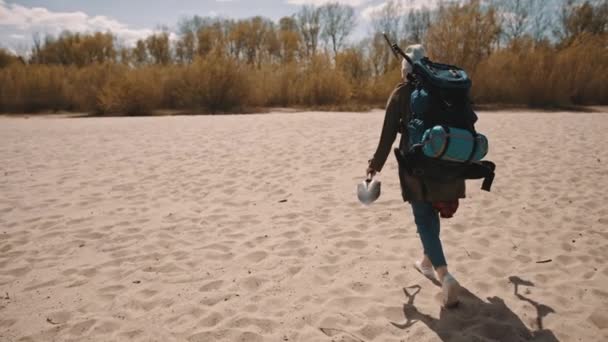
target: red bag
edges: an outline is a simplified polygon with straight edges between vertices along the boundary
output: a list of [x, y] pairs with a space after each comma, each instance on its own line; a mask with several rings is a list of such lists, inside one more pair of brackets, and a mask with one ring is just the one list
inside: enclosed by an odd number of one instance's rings
[[459, 203], [458, 199], [457, 199], [453, 201], [441, 201], [433, 202], [432, 205], [434, 209], [440, 213], [440, 217], [443, 218], [452, 218], [458, 209]]

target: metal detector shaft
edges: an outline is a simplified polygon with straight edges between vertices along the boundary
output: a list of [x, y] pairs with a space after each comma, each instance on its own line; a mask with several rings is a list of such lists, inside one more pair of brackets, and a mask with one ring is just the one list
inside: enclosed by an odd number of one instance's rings
[[383, 35], [386, 41], [390, 47], [396, 58], [402, 57], [403, 58], [413, 67], [413, 62], [402, 50], [396, 43], [391, 43], [391, 42], [386, 33], [383, 32]]
[[391, 50], [395, 56], [395, 58], [400, 59], [401, 56], [399, 54], [395, 49], [393, 46], [393, 45], [387, 35], [383, 32], [382, 34], [390, 48], [391, 48]]

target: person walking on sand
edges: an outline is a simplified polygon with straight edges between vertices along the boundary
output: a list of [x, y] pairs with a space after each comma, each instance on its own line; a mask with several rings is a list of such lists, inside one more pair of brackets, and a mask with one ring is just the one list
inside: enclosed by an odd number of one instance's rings
[[[415, 268], [424, 275], [433, 280], [439, 280], [442, 286], [443, 305], [447, 307], [455, 306], [458, 302], [459, 283], [449, 272], [440, 237], [440, 213], [442, 217], [451, 217], [455, 212], [458, 206], [458, 199], [465, 197], [465, 180], [461, 179], [439, 183], [426, 180], [409, 174], [399, 164], [399, 175], [403, 200], [410, 203], [419, 235], [423, 246], [423, 255], [414, 264]], [[415, 89], [415, 85], [408, 81], [408, 74], [412, 73], [412, 66], [404, 59], [401, 68], [403, 82], [397, 85], [388, 99], [384, 121], [378, 146], [365, 172], [371, 177], [382, 170], [398, 133], [401, 133], [399, 147], [400, 151], [409, 151], [408, 131], [405, 126], [409, 121], [411, 114], [410, 102], [411, 94]], [[420, 45], [409, 45], [405, 52], [414, 63], [425, 57], [425, 49]]]

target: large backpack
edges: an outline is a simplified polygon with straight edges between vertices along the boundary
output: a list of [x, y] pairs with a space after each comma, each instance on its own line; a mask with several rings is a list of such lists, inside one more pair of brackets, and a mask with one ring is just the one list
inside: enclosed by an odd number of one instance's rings
[[449, 182], [459, 179], [485, 179], [482, 189], [490, 191], [494, 173], [495, 166], [492, 162], [480, 160], [487, 154], [488, 142], [485, 136], [476, 132], [475, 127], [477, 116], [472, 108], [469, 96], [471, 81], [464, 69], [455, 66], [431, 62], [427, 57], [413, 63], [413, 71], [408, 79], [416, 86], [410, 98], [410, 119], [405, 124], [408, 135], [409, 149], [405, 151], [395, 150], [399, 162], [411, 175], [438, 182]]

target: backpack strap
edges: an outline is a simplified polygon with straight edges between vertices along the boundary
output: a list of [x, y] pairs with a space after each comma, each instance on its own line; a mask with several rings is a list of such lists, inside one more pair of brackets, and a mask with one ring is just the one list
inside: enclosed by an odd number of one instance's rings
[[451, 137], [450, 136], [450, 129], [448, 126], [442, 125], [441, 126], [446, 133], [446, 140], [442, 150], [438, 156], [435, 158], [439, 158], [439, 159], [443, 157], [447, 151], [448, 147], [449, 146]]
[[484, 179], [481, 189], [489, 192], [491, 189], [492, 184], [495, 176], [495, 165], [493, 162], [489, 161], [482, 161], [481, 163], [489, 170], [488, 173]]
[[478, 138], [477, 140], [478, 134], [474, 131], [472, 132], [471, 132], [473, 136], [473, 144], [471, 152], [466, 161], [467, 164], [471, 163], [472, 160], [475, 154], [476, 150], [478, 146]]

